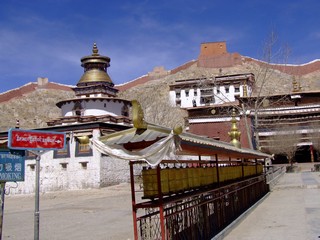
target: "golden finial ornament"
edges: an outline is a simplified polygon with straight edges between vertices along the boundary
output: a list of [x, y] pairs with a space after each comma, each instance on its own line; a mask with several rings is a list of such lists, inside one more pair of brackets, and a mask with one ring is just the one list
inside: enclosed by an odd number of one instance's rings
[[89, 144], [90, 140], [89, 136], [78, 136], [77, 139], [80, 144]]
[[92, 51], [93, 55], [92, 53], [93, 56], [98, 56], [99, 55], [98, 52], [99, 51], [97, 47], [96, 43], [94, 43]]
[[235, 147], [240, 148], [241, 148], [240, 138], [241, 132], [239, 132], [237, 127], [236, 112], [234, 108], [233, 108], [232, 112], [231, 127], [231, 131], [227, 133], [231, 139], [230, 143], [232, 143]]
[[293, 76], [293, 81], [292, 82], [293, 88], [293, 92], [299, 92], [301, 89], [299, 82], [296, 80], [295, 76]]
[[183, 131], [183, 130], [182, 126], [177, 126], [173, 128], [173, 133], [176, 135], [178, 135], [182, 133]]
[[144, 120], [144, 114], [142, 108], [140, 104], [137, 100], [132, 100], [132, 115], [134, 127], [138, 129], [147, 129], [147, 124]]

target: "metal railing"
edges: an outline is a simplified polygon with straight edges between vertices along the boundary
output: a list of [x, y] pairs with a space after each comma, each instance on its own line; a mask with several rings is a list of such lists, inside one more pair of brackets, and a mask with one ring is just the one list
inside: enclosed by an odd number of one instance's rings
[[286, 171], [286, 170], [285, 166], [268, 166], [266, 170], [266, 181], [269, 186], [270, 190], [272, 190], [279, 180], [281, 176], [283, 176]]
[[137, 215], [137, 225], [138, 239], [144, 240], [147, 239], [156, 239], [175, 240], [186, 239], [190, 240], [207, 239], [211, 239], [260, 199], [268, 192], [268, 186], [263, 175], [252, 178], [242, 181], [214, 189], [205, 189], [184, 194], [179, 195], [165, 199], [160, 202], [153, 202], [150, 207], [150, 203], [141, 204], [138, 210], [145, 212]]

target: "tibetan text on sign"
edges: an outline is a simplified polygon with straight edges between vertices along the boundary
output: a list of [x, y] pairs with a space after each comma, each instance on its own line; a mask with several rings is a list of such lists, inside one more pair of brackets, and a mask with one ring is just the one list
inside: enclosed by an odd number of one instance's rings
[[64, 149], [66, 145], [66, 137], [65, 133], [46, 131], [32, 130], [10, 129], [9, 132], [8, 143], [8, 147], [11, 149], [37, 150], [51, 150]]
[[25, 151], [16, 151], [18, 150], [12, 151], [7, 150], [3, 151], [0, 151], [0, 182], [15, 181], [24, 181], [25, 169]]

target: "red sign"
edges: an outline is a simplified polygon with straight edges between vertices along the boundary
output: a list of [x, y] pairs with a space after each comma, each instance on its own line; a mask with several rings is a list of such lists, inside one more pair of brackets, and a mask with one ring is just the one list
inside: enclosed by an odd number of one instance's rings
[[9, 149], [22, 149], [26, 150], [30, 149], [35, 150], [50, 150], [61, 149], [65, 148], [66, 141], [66, 137], [65, 133], [45, 131], [33, 130], [9, 129], [8, 145]]

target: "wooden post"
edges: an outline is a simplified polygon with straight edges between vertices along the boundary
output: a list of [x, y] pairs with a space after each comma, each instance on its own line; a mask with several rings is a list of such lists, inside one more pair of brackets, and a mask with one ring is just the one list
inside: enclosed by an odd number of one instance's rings
[[244, 171], [244, 160], [242, 157], [241, 161], [242, 173], [242, 178], [246, 177], [245, 176]]
[[216, 161], [216, 165], [217, 179], [218, 186], [220, 186], [220, 180], [219, 171], [218, 156], [219, 155], [215, 154]]
[[257, 159], [255, 159], [255, 163], [256, 175], [258, 175], [258, 168], [257, 164], [257, 162], [258, 164]]
[[313, 150], [313, 146], [311, 143], [310, 148], [311, 163], [312, 162], [314, 162], [314, 157]]

